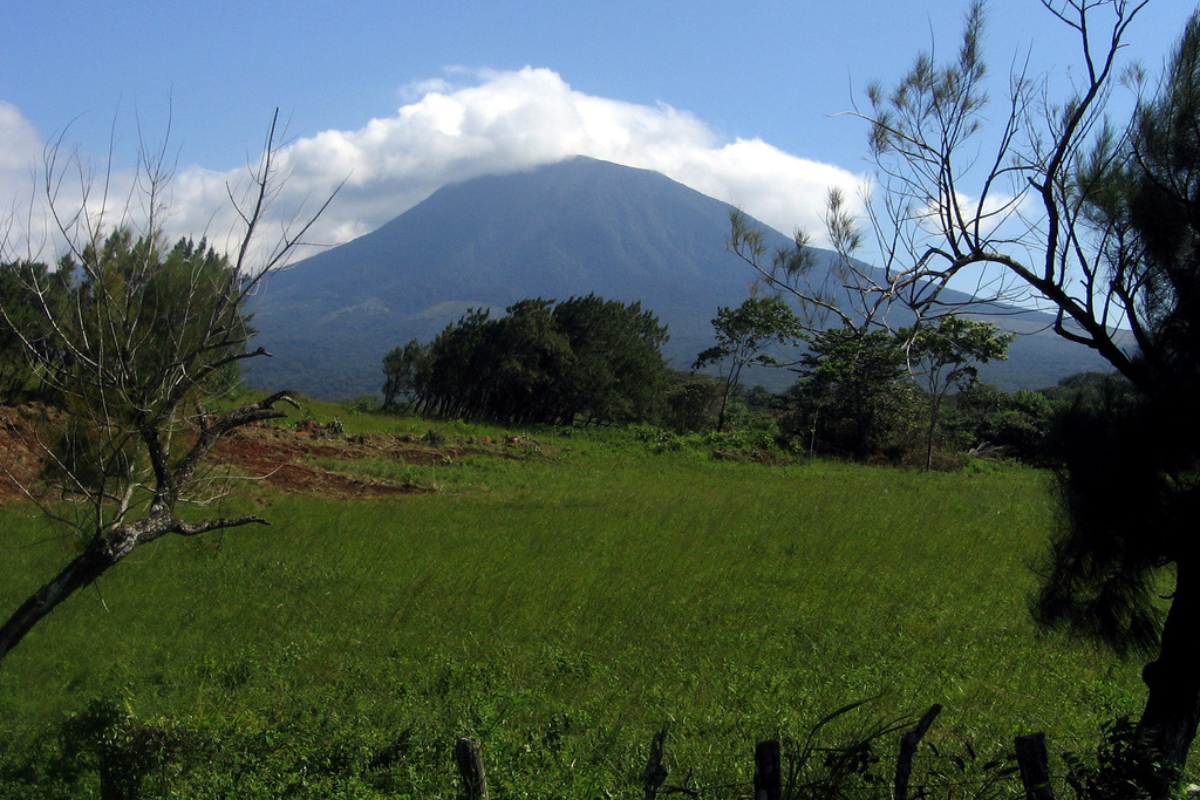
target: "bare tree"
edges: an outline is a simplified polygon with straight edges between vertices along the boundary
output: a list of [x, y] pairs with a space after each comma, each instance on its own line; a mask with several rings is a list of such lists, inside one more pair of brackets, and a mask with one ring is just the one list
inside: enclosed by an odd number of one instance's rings
[[[770, 285], [789, 293], [805, 307], [856, 327], [888, 326], [887, 313], [900, 304], [917, 319], [913, 332], [956, 309], [945, 290], [950, 283], [972, 288], [976, 302], [1032, 303], [1053, 313], [1055, 333], [1102, 356], [1142, 394], [1133, 419], [1093, 427], [1092, 458], [1076, 460], [1064, 484], [1068, 529], [1056, 542], [1037, 608], [1038, 619], [1098, 636], [1123, 649], [1149, 645], [1158, 655], [1143, 671], [1149, 691], [1138, 734], [1170, 767], [1183, 765], [1200, 721], [1200, 675], [1192, 655], [1200, 625], [1200, 550], [1195, 540], [1200, 511], [1200, 433], [1192, 419], [1200, 378], [1200, 256], [1200, 21], [1194, 17], [1152, 97], [1140, 69], [1118, 63], [1130, 28], [1148, 0], [1040, 0], [1053, 21], [1071, 32], [1079, 48], [1071, 76], [1034, 76], [1018, 63], [997, 103], [988, 95], [989, 77], [981, 51], [985, 9], [980, 1], [970, 7], [960, 48], [946, 64], [924, 54], [892, 87], [869, 86], [866, 107], [851, 114], [867, 122], [875, 177], [864, 225], [850, 215], [840, 195], [832, 195], [827, 223], [837, 256], [832, 273], [820, 270], [803, 234], [790, 249], [769, 254], [743, 217], [734, 217], [732, 246]], [[1130, 86], [1137, 108], [1126, 125], [1112, 124], [1113, 91]], [[1163, 568], [1175, 578], [1165, 605], [1158, 583]], [[1147, 787], [1158, 796], [1168, 791], [1167, 768]]]
[[[275, 113], [258, 163], [249, 165], [244, 185], [226, 187], [237, 218], [230, 255], [220, 255], [203, 241], [167, 246], [162, 233], [171, 174], [164, 147], [154, 150], [141, 146], [136, 177], [129, 195], [115, 198], [111, 173], [94, 181], [86, 165], [59, 140], [47, 149], [42, 190], [64, 253], [54, 271], [28, 271], [32, 310], [20, 316], [0, 307], [0, 322], [20, 338], [42, 387], [58, 408], [31, 436], [30, 443], [45, 463], [39, 481], [20, 483], [27, 497], [84, 544], [80, 553], [23, 603], [0, 627], [1, 661], [39, 621], [74, 593], [90, 585], [138, 547], [169, 534], [193, 536], [220, 529], [266, 523], [259, 516], [213, 516], [209, 509], [226, 493], [230, 482], [205, 467], [219, 439], [241, 426], [282, 416], [279, 403], [294, 403], [287, 390], [216, 414], [204, 404], [222, 395], [243, 361], [268, 354], [247, 346], [253, 334], [244, 310], [248, 299], [272, 271], [282, 266], [332, 199], [332, 195], [312, 213], [283, 223], [273, 242], [259, 241], [282, 180], [279, 120]], [[30, 317], [38, 323], [36, 338], [26, 323]], [[20, 477], [3, 465], [11, 480]], [[67, 191], [77, 179], [79, 192]]]
[[1042, 5], [1078, 34], [1085, 80], [1057, 105], [1046, 96], [1047, 84], [1018, 73], [1012, 76], [999, 122], [993, 122], [980, 43], [984, 25], [984, 3], [976, 1], [970, 8], [957, 59], [943, 66], [924, 53], [891, 91], [872, 83], [867, 92], [870, 109], [851, 113], [870, 124], [869, 146], [875, 168], [865, 223], [855, 217], [840, 189], [830, 191], [825, 222], [835, 258], [829, 269], [823, 267], [806, 232], [797, 231], [793, 247], [768, 253], [762, 235], [740, 214], [734, 213], [730, 248], [757, 271], [765, 283], [797, 299], [813, 324], [824, 324], [831, 316], [848, 328], [894, 327], [887, 315], [901, 306], [920, 322], [965, 310], [962, 302], [951, 302], [942, 292], [953, 279], [974, 281], [969, 308], [980, 313], [985, 303], [1035, 299], [1054, 311], [1058, 334], [1096, 350], [1124, 372], [1137, 370], [1112, 333], [1114, 325], [1132, 322], [1137, 315], [1133, 300], [1109, 281], [1085, 218], [1087, 201], [1076, 182], [1082, 164], [1093, 154], [1094, 135], [1107, 131], [1104, 115], [1117, 75], [1117, 59], [1126, 30], [1149, 0], [1043, 0]]

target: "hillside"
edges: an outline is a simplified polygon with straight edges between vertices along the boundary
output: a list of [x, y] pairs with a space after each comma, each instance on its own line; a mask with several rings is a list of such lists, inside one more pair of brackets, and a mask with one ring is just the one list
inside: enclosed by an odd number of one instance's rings
[[[308, 259], [271, 278], [254, 311], [260, 342], [275, 357], [255, 360], [248, 381], [264, 388], [287, 386], [320, 397], [350, 397], [380, 392], [382, 356], [391, 348], [415, 338], [426, 342], [470, 307], [503, 308], [525, 297], [561, 299], [591, 293], [626, 302], [639, 301], [669, 326], [672, 338], [665, 351], [675, 367], [687, 369], [698, 352], [712, 344], [711, 320], [719, 306], [737, 305], [746, 295], [753, 272], [726, 249], [731, 207], [653, 172], [579, 157], [525, 172], [480, 178], [446, 187], [372, 233]], [[984, 378], [1008, 389], [1045, 386], [1070, 373], [1103, 368], [1097, 357], [1044, 331], [1050, 320], [1042, 315], [1001, 318], [1002, 324], [1042, 332], [1017, 340], [1011, 361], [986, 370]], [[751, 379], [774, 379], [775, 388], [786, 386], [789, 376], [776, 373]], [[788, 244], [785, 236], [769, 230], [771, 248]]]

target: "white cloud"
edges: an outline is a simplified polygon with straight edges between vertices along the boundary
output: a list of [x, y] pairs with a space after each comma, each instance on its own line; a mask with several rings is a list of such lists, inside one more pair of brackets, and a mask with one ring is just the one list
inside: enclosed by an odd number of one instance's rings
[[[0, 257], [53, 261], [65, 251], [61, 229], [66, 229], [78, 243], [87, 238], [90, 225], [99, 225], [101, 231], [119, 225], [129, 225], [138, 230], [146, 224], [144, 185], [132, 170], [113, 170], [106, 174], [103, 162], [98, 163], [64, 134], [62, 140], [46, 142], [28, 119], [12, 104], [0, 101]], [[48, 162], [52, 162], [53, 174], [48, 187], [45, 173]], [[53, 194], [53, 209], [48, 199], [48, 192]]]
[[[330, 130], [290, 143], [282, 154], [287, 180], [277, 200], [279, 208], [293, 210], [307, 202], [309, 209], [344, 180], [343, 189], [307, 239], [331, 245], [343, 242], [374, 229], [424, 199], [441, 186], [483, 175], [511, 172], [582, 155], [661, 172], [704, 193], [733, 204], [786, 234], [799, 225], [819, 235], [825, 198], [830, 185], [843, 186], [848, 197], [857, 198], [860, 178], [847, 171], [792, 156], [756, 139], [724, 142], [701, 119], [664, 104], [645, 106], [592, 96], [573, 90], [555, 71], [527, 67], [519, 71], [463, 73], [453, 69], [446, 78], [410, 84], [401, 93], [411, 99], [389, 118], [373, 119], [357, 131]], [[231, 227], [226, 186], [244, 179], [244, 173], [221, 173], [195, 167], [179, 171], [173, 186], [172, 216], [167, 227], [171, 235], [208, 233], [217, 243]], [[0, 132], [22, 121], [14, 108], [0, 106]], [[6, 123], [5, 110], [18, 121]], [[0, 151], [0, 168], [8, 157]]]
[[4, 246], [0, 250], [0, 257], [25, 256], [28, 252], [24, 228], [30, 227], [35, 216], [41, 216], [29, 208], [34, 191], [33, 177], [42, 160], [43, 144], [40, 136], [32, 124], [11, 104], [0, 101], [0, 205], [0, 237]]
[[15, 173], [23, 174], [28, 179], [30, 169], [41, 160], [42, 150], [41, 137], [31, 123], [11, 104], [0, 100], [0, 139], [4, 144], [0, 149], [0, 171], [6, 178]]

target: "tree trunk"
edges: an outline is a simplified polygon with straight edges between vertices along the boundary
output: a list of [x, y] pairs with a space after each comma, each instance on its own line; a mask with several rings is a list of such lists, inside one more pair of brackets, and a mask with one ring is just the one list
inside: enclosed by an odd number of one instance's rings
[[1159, 657], [1144, 668], [1143, 677], [1149, 692], [1138, 730], [1151, 750], [1165, 759], [1165, 767], [1157, 771], [1156, 785], [1148, 787], [1155, 797], [1167, 797], [1179, 770], [1184, 766], [1200, 720], [1200, 671], [1192, 652], [1195, 642], [1195, 633], [1200, 627], [1200, 588], [1197, 584], [1197, 565], [1192, 558], [1181, 558], [1176, 565], [1176, 588], [1162, 633]]
[[931, 404], [930, 420], [928, 429], [925, 471], [931, 472], [932, 468], [934, 444], [940, 408], [941, 400], [940, 396], [935, 396]]
[[731, 395], [737, 384], [740, 375], [741, 365], [737, 363], [735, 358], [735, 367], [727, 377], [721, 403], [718, 420], [717, 432], [723, 432], [725, 423], [727, 403]]
[[76, 591], [89, 585], [108, 569], [116, 564], [127, 551], [123, 549], [113, 551], [106, 547], [104, 540], [99, 538], [92, 541], [86, 549], [21, 605], [0, 628], [0, 663], [36, 624]]
[[1021, 778], [1027, 800], [1054, 800], [1054, 794], [1050, 782], [1049, 761], [1043, 732], [1016, 737], [1014, 743]]

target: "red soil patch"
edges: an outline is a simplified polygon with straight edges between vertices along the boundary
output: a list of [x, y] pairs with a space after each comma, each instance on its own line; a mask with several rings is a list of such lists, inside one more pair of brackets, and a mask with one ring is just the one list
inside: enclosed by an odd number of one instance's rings
[[17, 481], [27, 486], [40, 468], [39, 456], [35, 455], [37, 447], [29, 417], [36, 415], [44, 417], [44, 412], [32, 407], [12, 408], [0, 406], [0, 503], [24, 496], [18, 486]]
[[[424, 492], [429, 488], [409, 483], [398, 483], [326, 469], [314, 463], [317, 459], [350, 462], [367, 458], [382, 458], [410, 464], [428, 465], [445, 463], [471, 453], [487, 453], [503, 457], [512, 455], [502, 445], [426, 447], [416, 436], [401, 437], [381, 435], [344, 436], [328, 434], [315, 424], [301, 424], [297, 430], [268, 425], [252, 425], [233, 431], [220, 442], [210, 460], [212, 465], [252, 479], [254, 484], [284, 491], [348, 498], [365, 498]], [[39, 407], [26, 406], [18, 408], [0, 407], [0, 503], [24, 496], [16, 483], [32, 486], [40, 470], [41, 448], [36, 438], [36, 424], [54, 413]]]
[[410, 464], [433, 464], [447, 461], [472, 451], [466, 448], [431, 449], [393, 436], [365, 435], [346, 437], [324, 435], [305, 430], [295, 431], [272, 426], [249, 426], [233, 432], [222, 440], [215, 453], [214, 463], [228, 466], [266, 486], [286, 491], [350, 498], [363, 498], [430, 491], [424, 487], [409, 483], [398, 484], [369, 477], [350, 475], [311, 463], [318, 459], [350, 462], [367, 458], [384, 458]]

